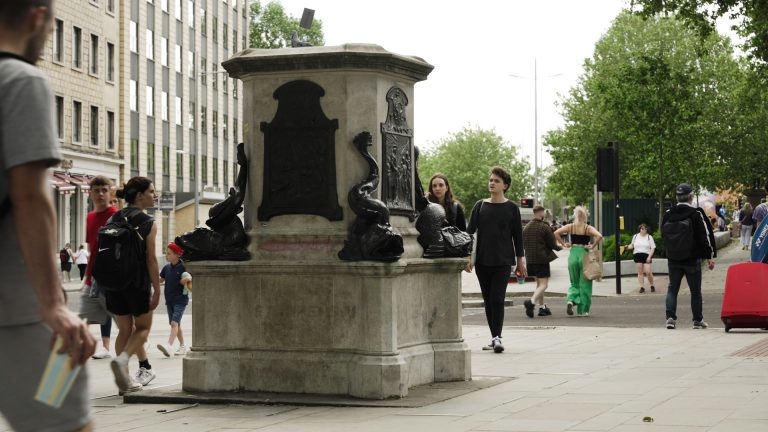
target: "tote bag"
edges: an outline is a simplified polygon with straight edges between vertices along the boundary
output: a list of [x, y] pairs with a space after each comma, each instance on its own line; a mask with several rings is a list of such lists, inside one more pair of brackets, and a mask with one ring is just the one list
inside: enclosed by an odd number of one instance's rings
[[596, 280], [600, 281], [602, 279], [603, 265], [602, 252], [598, 249], [594, 249], [583, 255], [583, 275], [588, 280]]

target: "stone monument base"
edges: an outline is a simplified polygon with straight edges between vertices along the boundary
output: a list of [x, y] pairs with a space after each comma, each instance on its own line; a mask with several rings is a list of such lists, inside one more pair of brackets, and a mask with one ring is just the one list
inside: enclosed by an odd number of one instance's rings
[[195, 277], [192, 350], [183, 360], [183, 390], [188, 392], [251, 391], [348, 395], [361, 398], [378, 399], [407, 396], [409, 387], [426, 383], [471, 380], [470, 350], [462, 338], [460, 271], [467, 259], [403, 259], [394, 263], [362, 262], [212, 262], [190, 263], [186, 266]]

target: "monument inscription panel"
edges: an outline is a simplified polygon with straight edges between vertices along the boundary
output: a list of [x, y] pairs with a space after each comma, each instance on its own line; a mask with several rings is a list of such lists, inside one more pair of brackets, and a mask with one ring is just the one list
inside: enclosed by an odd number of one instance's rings
[[412, 220], [416, 217], [412, 201], [412, 181], [413, 177], [412, 168], [412, 156], [413, 129], [409, 128], [406, 116], [407, 96], [403, 90], [397, 87], [391, 87], [385, 96], [388, 104], [387, 120], [381, 126], [383, 152], [383, 178], [382, 199], [393, 214], [408, 216]]
[[278, 107], [272, 122], [262, 122], [260, 128], [264, 136], [264, 170], [263, 199], [258, 211], [258, 220], [265, 221], [274, 216], [290, 214], [315, 214], [333, 221], [342, 219], [343, 214], [337, 198], [335, 159], [335, 133], [338, 128], [338, 119], [327, 119], [320, 104], [320, 99], [325, 93], [324, 89], [314, 82], [299, 79], [282, 85], [272, 95], [278, 102]]

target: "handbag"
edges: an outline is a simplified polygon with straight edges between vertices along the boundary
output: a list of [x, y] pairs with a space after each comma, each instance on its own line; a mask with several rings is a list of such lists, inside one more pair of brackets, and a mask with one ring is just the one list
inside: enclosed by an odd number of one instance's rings
[[602, 252], [598, 249], [587, 252], [583, 256], [583, 275], [588, 280], [596, 280], [600, 281], [602, 279], [603, 269], [603, 265]]
[[85, 287], [81, 292], [81, 301], [79, 313], [79, 316], [86, 319], [89, 324], [105, 324], [111, 317], [106, 308], [106, 299], [99, 289], [94, 279], [90, 287]]
[[454, 226], [448, 226], [441, 229], [440, 233], [442, 237], [446, 257], [465, 257], [471, 255], [473, 248], [473, 239], [471, 235]]

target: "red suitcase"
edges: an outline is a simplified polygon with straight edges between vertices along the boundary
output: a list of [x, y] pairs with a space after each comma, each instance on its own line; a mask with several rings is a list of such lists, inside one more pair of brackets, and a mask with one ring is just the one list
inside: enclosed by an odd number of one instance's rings
[[728, 269], [722, 306], [721, 318], [725, 326], [726, 333], [732, 328], [768, 328], [768, 264], [753, 262], [746, 262], [732, 265]]

